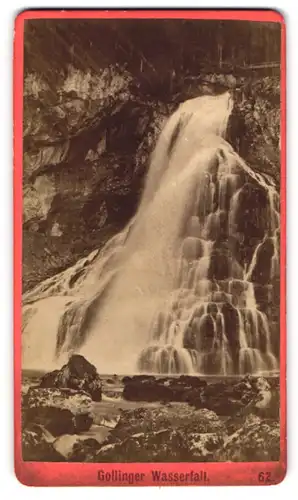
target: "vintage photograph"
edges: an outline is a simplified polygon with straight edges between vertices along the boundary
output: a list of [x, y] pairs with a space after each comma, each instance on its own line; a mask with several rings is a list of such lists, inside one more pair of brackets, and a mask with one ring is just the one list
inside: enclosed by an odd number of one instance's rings
[[22, 460], [33, 462], [133, 463], [140, 462], [267, 462], [280, 460], [280, 135], [281, 25], [277, 22], [189, 19], [26, 19], [24, 36], [23, 158], [22, 355]]

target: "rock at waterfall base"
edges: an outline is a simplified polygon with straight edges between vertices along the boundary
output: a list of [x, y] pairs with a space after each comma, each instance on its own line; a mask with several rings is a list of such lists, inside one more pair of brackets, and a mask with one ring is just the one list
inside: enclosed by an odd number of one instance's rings
[[[24, 460], [58, 462], [128, 462], [208, 462], [267, 461], [279, 459], [279, 381], [277, 377], [257, 377], [247, 376], [240, 379], [219, 381], [215, 380], [202, 381], [199, 377], [182, 376], [178, 377], [158, 377], [141, 375], [122, 379], [129, 401], [108, 398], [105, 394], [100, 402], [94, 403], [90, 395], [84, 391], [65, 388], [31, 386], [22, 399], [22, 448]], [[170, 396], [179, 401], [166, 401]], [[64, 367], [59, 372], [65, 374]]]
[[130, 401], [152, 401], [175, 402], [183, 402], [188, 400], [188, 395], [191, 394], [198, 396], [200, 395], [201, 391], [207, 384], [205, 381], [198, 377], [182, 375], [178, 378], [166, 377], [158, 378], [148, 375], [139, 375], [131, 377], [125, 377], [121, 380], [124, 383], [123, 398]]
[[97, 438], [88, 437], [85, 435], [75, 435], [65, 434], [55, 438], [42, 426], [38, 424], [31, 424], [22, 431], [22, 452], [23, 460], [28, 461], [55, 462], [85, 462], [92, 461], [95, 455], [101, 447], [105, 438], [103, 437], [101, 441]]
[[55, 449], [53, 445], [54, 437], [45, 429], [41, 425], [35, 424], [29, 424], [22, 432], [22, 457], [24, 461], [36, 461], [49, 462], [66, 461], [63, 455], [59, 453], [59, 451]]
[[74, 434], [80, 432], [84, 432], [90, 429], [94, 419], [91, 406], [92, 402], [90, 396], [82, 391], [75, 391], [71, 389], [35, 388], [30, 388], [24, 399], [23, 408], [23, 427], [25, 430], [28, 425], [33, 423], [41, 425], [54, 436], [58, 436], [64, 434]]
[[65, 365], [60, 369], [46, 374], [41, 380], [40, 387], [45, 388], [67, 388], [82, 391], [84, 391], [89, 394], [93, 401], [99, 402], [102, 398], [102, 383], [95, 366], [90, 363], [81, 355], [73, 355]]
[[90, 437], [74, 435], [64, 435], [59, 437], [54, 441], [53, 446], [56, 451], [61, 455], [69, 462], [87, 462], [91, 461], [96, 453], [101, 447], [101, 443], [97, 439]]
[[279, 460], [279, 425], [277, 421], [272, 419], [262, 420], [259, 416], [251, 414], [243, 418], [237, 429], [229, 434], [224, 422], [213, 412], [207, 409], [197, 410], [192, 410], [184, 404], [171, 404], [161, 408], [140, 408], [136, 410], [124, 411], [118, 424], [106, 441], [94, 457], [94, 462], [171, 462], [188, 461], [193, 462], [256, 461]]
[[213, 455], [213, 450], [223, 443], [223, 437], [214, 433], [187, 433], [174, 429], [160, 429], [162, 430], [143, 433], [134, 434], [120, 442], [112, 443], [107, 444], [100, 449], [96, 456], [96, 461], [101, 462], [167, 462], [194, 461], [202, 461], [207, 462], [211, 460]]
[[[92, 427], [89, 431], [82, 430], [80, 435], [66, 430], [63, 435], [51, 432], [53, 425], [49, 425], [43, 414], [32, 423], [28, 423], [23, 430], [23, 460], [83, 462], [113, 462], [117, 463], [126, 462], [213, 462], [262, 461], [279, 460], [279, 425], [277, 419], [269, 418], [265, 419], [255, 414], [245, 414], [235, 415], [227, 419], [208, 409], [196, 409], [187, 403], [152, 404], [138, 408], [121, 410], [111, 418], [110, 408], [101, 407], [102, 403], [98, 403], [99, 414], [95, 417]], [[49, 389], [29, 389], [29, 395], [32, 402], [34, 391], [49, 391]], [[61, 394], [58, 394], [58, 404], [61, 404]], [[28, 404], [24, 412], [27, 418]], [[41, 395], [37, 399], [40, 404]], [[108, 422], [108, 427], [103, 426]]]
[[279, 386], [278, 377], [272, 377], [268, 379], [264, 377], [260, 377], [246, 376], [241, 379], [225, 380], [220, 382], [216, 381], [207, 382], [198, 377], [192, 376], [181, 376], [177, 378], [164, 377], [158, 378], [151, 376], [139, 375], [141, 376], [127, 377], [123, 378], [124, 387], [123, 394], [124, 399], [131, 401], [135, 401], [186, 402], [198, 409], [207, 409], [212, 411], [221, 416], [233, 416], [243, 412], [247, 414], [251, 412], [258, 414], [265, 418], [277, 418], [279, 414]]
[[160, 407], [142, 407], [137, 409], [127, 410], [123, 410], [119, 421], [111, 434], [112, 439], [124, 439], [129, 435], [138, 433], [157, 432], [163, 429], [173, 429], [178, 430], [184, 433], [212, 433], [225, 434], [225, 425], [214, 412], [204, 409], [195, 410], [186, 403], [170, 403]]
[[124, 410], [117, 425], [111, 432], [106, 442], [94, 457], [94, 461], [105, 462], [130, 462], [134, 461], [141, 462], [152, 462], [207, 461], [212, 457], [214, 450], [223, 444], [226, 433], [224, 424], [214, 412], [205, 409], [195, 410], [186, 403], [170, 403], [160, 407], [143, 407], [131, 410]]
[[247, 461], [251, 462], [260, 461], [278, 461], [280, 457], [280, 430], [278, 421], [268, 420], [263, 421], [260, 417], [255, 415], [247, 415], [244, 425], [226, 439], [223, 446], [215, 453], [214, 457], [215, 461], [243, 462]]

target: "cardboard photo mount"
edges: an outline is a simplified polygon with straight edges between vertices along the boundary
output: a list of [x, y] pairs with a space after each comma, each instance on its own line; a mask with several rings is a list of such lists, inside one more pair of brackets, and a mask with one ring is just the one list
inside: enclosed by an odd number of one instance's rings
[[[40, 486], [132, 486], [153, 486], [218, 485], [268, 485], [281, 483], [286, 473], [286, 71], [285, 22], [281, 14], [272, 10], [82, 10], [28, 10], [19, 14], [15, 21], [14, 58], [14, 395], [15, 415], [14, 419], [15, 439], [15, 470], [18, 480], [25, 485]], [[23, 133], [24, 44], [24, 24], [28, 20], [39, 19], [117, 19], [194, 19], [235, 20], [280, 23], [282, 36], [281, 48], [281, 208], [280, 271], [281, 275], [280, 296], [280, 462], [220, 463], [125, 463], [120, 464], [106, 463], [56, 463], [26, 462], [22, 460], [21, 443], [21, 339], [22, 321], [21, 317], [22, 297], [22, 211]]]

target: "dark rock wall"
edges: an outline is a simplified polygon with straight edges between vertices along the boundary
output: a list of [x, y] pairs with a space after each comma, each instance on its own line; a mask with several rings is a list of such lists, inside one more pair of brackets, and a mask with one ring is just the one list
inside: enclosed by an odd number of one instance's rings
[[[81, 95], [80, 87], [75, 78], [73, 85], [76, 89], [62, 96], [60, 104], [51, 107], [42, 90], [38, 91], [38, 77], [31, 74], [31, 84], [36, 81], [37, 89], [34, 96], [25, 95], [24, 164], [24, 211], [23, 215], [24, 245], [24, 271], [23, 282], [25, 290], [74, 263], [78, 258], [103, 245], [109, 237], [122, 228], [135, 212], [138, 202], [147, 161], [162, 123], [168, 112], [167, 107], [159, 102], [143, 102], [139, 99], [133, 101], [127, 93], [120, 91], [111, 98], [105, 96], [100, 100], [94, 99], [87, 93]], [[79, 76], [89, 90], [91, 85], [85, 73], [81, 72]], [[130, 78], [124, 74], [122, 85], [126, 86]], [[56, 87], [57, 99], [60, 89]]]

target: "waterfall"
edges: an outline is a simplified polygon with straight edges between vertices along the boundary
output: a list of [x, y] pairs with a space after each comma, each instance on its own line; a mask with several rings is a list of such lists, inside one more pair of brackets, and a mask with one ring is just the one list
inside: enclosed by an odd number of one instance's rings
[[[93, 256], [87, 267], [82, 262], [27, 294], [26, 300], [35, 303], [24, 308], [35, 308], [32, 320], [26, 321], [24, 341], [28, 348], [24, 349], [23, 364], [27, 368], [47, 357], [54, 363], [73, 352], [79, 352], [97, 366], [99, 372], [131, 373], [140, 372], [175, 374], [190, 373], [225, 375], [265, 372], [278, 369], [279, 247], [279, 196], [272, 181], [257, 173], [244, 162], [224, 138], [233, 104], [229, 92], [218, 96], [201, 97], [184, 102], [167, 121], [153, 153], [139, 208], [134, 218], [123, 232], [111, 239], [98, 255]], [[55, 349], [49, 348], [41, 355], [41, 338], [42, 318], [36, 319], [54, 294], [70, 298], [62, 313], [54, 308], [51, 312], [56, 319], [48, 335], [55, 339]], [[73, 275], [80, 277], [73, 287]]]

